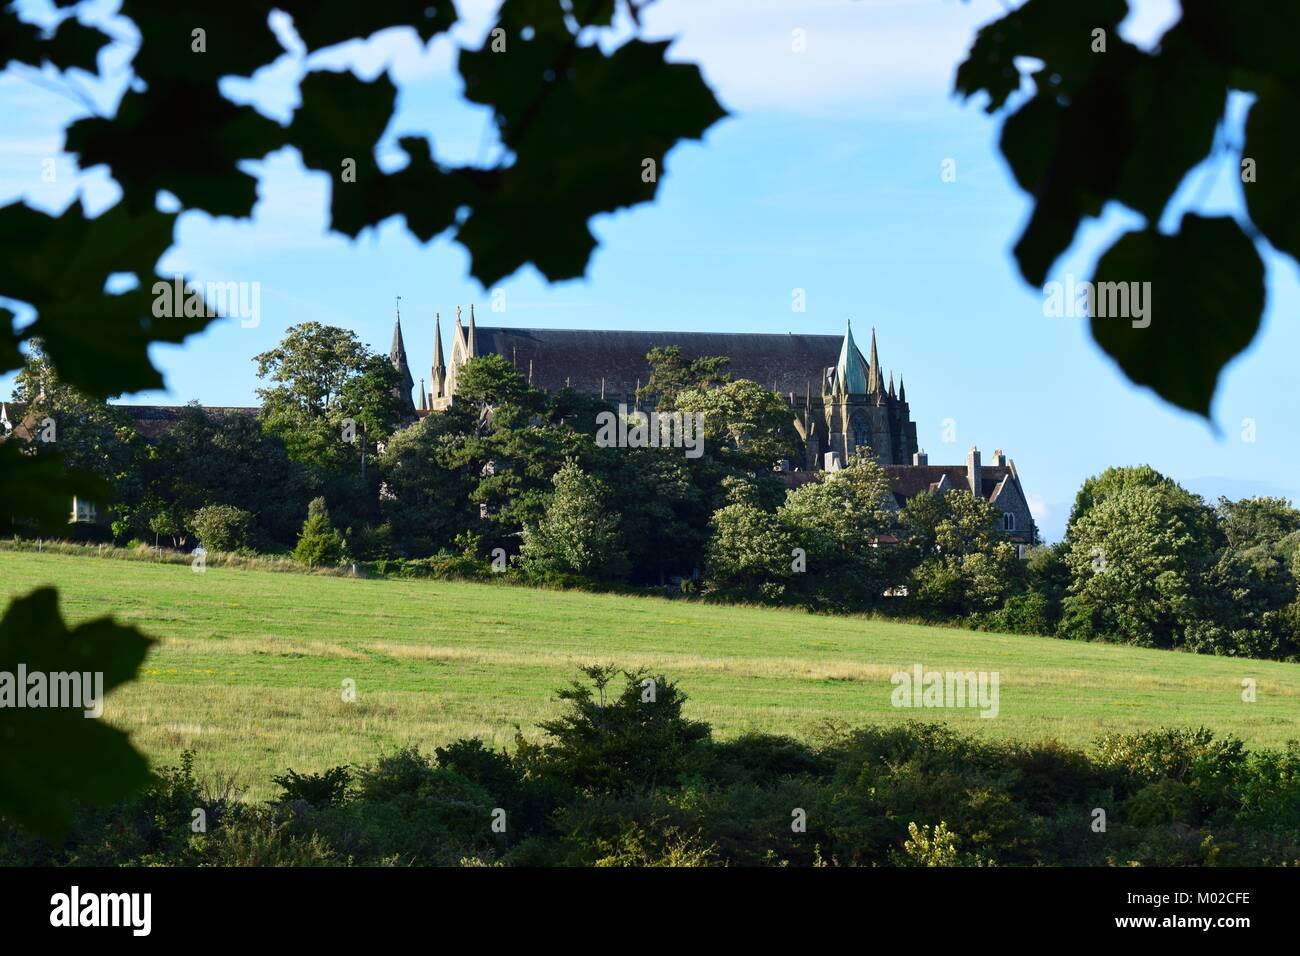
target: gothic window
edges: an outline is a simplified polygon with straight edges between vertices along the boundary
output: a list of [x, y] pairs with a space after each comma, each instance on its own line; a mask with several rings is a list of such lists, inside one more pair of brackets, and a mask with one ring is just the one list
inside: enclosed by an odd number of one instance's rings
[[1016, 515], [1012, 512], [1004, 512], [1002, 516], [1002, 529], [1005, 531], [1014, 531], [1016, 527]]

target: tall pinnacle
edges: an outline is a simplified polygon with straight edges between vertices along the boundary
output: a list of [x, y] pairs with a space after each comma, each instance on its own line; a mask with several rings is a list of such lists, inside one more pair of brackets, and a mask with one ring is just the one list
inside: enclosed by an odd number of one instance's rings
[[432, 396], [436, 398], [444, 397], [446, 382], [446, 374], [441, 343], [440, 313], [436, 312], [430, 386], [432, 390]]
[[468, 336], [468, 354], [471, 359], [475, 357], [476, 353], [476, 331], [474, 306], [471, 302]]
[[851, 322], [846, 319], [846, 329], [839, 358], [837, 364], [837, 378], [844, 392], [860, 394], [868, 390], [867, 383], [864, 379], [860, 354], [854, 342], [851, 330]]
[[876, 333], [873, 325], [870, 352], [870, 356], [867, 387], [867, 391], [874, 394], [881, 391], [882, 385], [876, 340]]
[[399, 373], [400, 381], [394, 390], [394, 394], [402, 403], [403, 411], [414, 411], [414, 405], [411, 395], [414, 384], [406, 354], [400, 323], [400, 296], [397, 296], [398, 305], [392, 344], [390, 351], [390, 362]]

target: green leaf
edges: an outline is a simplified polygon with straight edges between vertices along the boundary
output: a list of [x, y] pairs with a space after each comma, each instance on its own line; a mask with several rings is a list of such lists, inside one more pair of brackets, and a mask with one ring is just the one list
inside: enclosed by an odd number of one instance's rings
[[10, 310], [0, 306], [0, 374], [20, 367], [24, 361], [19, 349], [20, 339], [13, 327], [13, 321], [15, 314]]
[[[968, 97], [981, 90], [990, 94], [989, 111], [1002, 107], [1021, 82], [1013, 60], [1026, 56], [1044, 61], [1034, 76], [1037, 92], [1004, 123], [1000, 146], [1019, 185], [1034, 196], [1035, 207], [1014, 252], [1024, 278], [1039, 286], [1050, 268], [1072, 243], [1083, 218], [1099, 216], [1106, 203], [1116, 198], [1156, 223], [1186, 173], [1208, 153], [1226, 103], [1227, 72], [1207, 56], [1181, 26], [1162, 37], [1157, 55], [1149, 55], [1122, 40], [1114, 30], [1127, 13], [1127, 4], [1119, 0], [1102, 5], [1065, 4], [1031, 0], [1016, 11], [980, 31], [970, 55], [958, 70], [956, 92]], [[1106, 29], [1106, 52], [1092, 51], [1092, 31]]]
[[[217, 78], [228, 75], [247, 76], [286, 53], [267, 23], [272, 6], [259, 3], [232, 3], [227, 0], [188, 0], [184, 4], [159, 3], [154, 0], [124, 0], [121, 13], [133, 21], [141, 35], [141, 43], [132, 64], [133, 69], [152, 89], [163, 93], [171, 82], [180, 82], [188, 86], [208, 85], [215, 94]], [[203, 52], [195, 50], [195, 30], [203, 30]], [[173, 118], [177, 120], [196, 112], [192, 109]], [[186, 123], [186, 129], [193, 133], [193, 127]]]
[[[595, 243], [587, 224], [592, 216], [654, 199], [666, 154], [680, 140], [698, 138], [725, 113], [694, 65], [666, 63], [667, 42], [630, 41], [608, 54], [595, 46], [579, 46], [575, 37], [540, 30], [530, 42], [511, 36], [506, 54], [492, 53], [490, 46], [461, 54], [459, 68], [466, 85], [466, 98], [493, 107], [504, 144], [513, 152], [513, 162], [492, 179], [474, 183], [478, 191], [468, 201], [473, 210], [456, 235], [473, 255], [472, 274], [487, 286], [531, 261], [549, 281], [582, 276]], [[647, 183], [642, 175], [648, 161], [654, 161], [655, 181]]]
[[1106, 55], [1092, 52], [1092, 30], [1106, 29], [1108, 43], [1122, 43], [1115, 30], [1128, 14], [1127, 0], [1091, 0], [1087, 3], [1063, 3], [1058, 0], [1028, 0], [1017, 9], [980, 29], [965, 61], [957, 69], [954, 92], [966, 99], [982, 91], [990, 96], [985, 112], [996, 113], [1021, 86], [1022, 76], [1015, 62], [1018, 57], [1041, 60], [1044, 66], [1034, 75], [1041, 95], [1069, 96], [1089, 82], [1095, 72], [1107, 66]]
[[[0, 812], [44, 834], [57, 837], [69, 824], [74, 799], [104, 804], [126, 797], [148, 783], [148, 762], [131, 745], [126, 734], [86, 715], [79, 707], [46, 707], [32, 708], [0, 707]], [[104, 694], [134, 678], [152, 642], [136, 630], [102, 618], [68, 629], [60, 616], [56, 590], [43, 587], [12, 602], [0, 623], [0, 671], [16, 675], [20, 662], [29, 673], [101, 673]]]
[[1040, 286], [1054, 262], [1071, 245], [1082, 218], [1099, 216], [1107, 200], [1115, 195], [1125, 161], [1136, 138], [1122, 90], [1106, 82], [1079, 91], [1066, 107], [1041, 96], [1030, 100], [1004, 124], [1001, 146], [1019, 182], [1031, 191], [1036, 201], [1029, 221], [1013, 250], [1025, 280]]
[[96, 28], [84, 25], [72, 17], [64, 18], [50, 34], [37, 26], [22, 20], [14, 8], [0, 9], [0, 71], [10, 62], [19, 62], [38, 68], [47, 62], [60, 70], [79, 69], [96, 74], [98, 53], [110, 42], [110, 38]]
[[449, 30], [457, 20], [456, 10], [451, 0], [372, 0], [360, 4], [352, 0], [285, 0], [275, 5], [292, 15], [296, 32], [311, 52], [357, 38], [366, 38], [382, 30], [397, 27], [411, 27], [425, 43], [438, 34]]
[[[162, 377], [149, 360], [148, 347], [152, 342], [178, 342], [207, 326], [214, 317], [203, 316], [154, 318], [152, 291], [155, 265], [172, 242], [175, 215], [150, 210], [132, 213], [122, 202], [95, 218], [87, 218], [82, 204], [74, 204], [55, 218], [16, 202], [0, 209], [0, 292], [35, 307], [38, 318], [23, 330], [25, 337], [40, 337], [62, 380], [90, 397], [103, 398], [126, 391], [165, 387]], [[123, 295], [106, 295], [103, 291], [107, 278], [116, 273], [134, 273], [141, 285]]]
[[[259, 159], [285, 144], [285, 130], [250, 107], [236, 105], [222, 96], [214, 84], [170, 79], [143, 93], [127, 91], [113, 120], [94, 116], [71, 124], [66, 131], [65, 149], [76, 156], [84, 169], [105, 163], [125, 192], [127, 205], [138, 212], [154, 209], [158, 190], [171, 191], [186, 208], [205, 210], [215, 216], [244, 217], [250, 215], [256, 200], [256, 177], [237, 169], [238, 162]], [[202, 116], [200, 123], [185, 122], [187, 116]]]
[[1221, 368], [1250, 343], [1258, 330], [1265, 302], [1264, 267], [1252, 241], [1231, 217], [1204, 217], [1189, 212], [1174, 235], [1164, 235], [1149, 229], [1126, 233], [1100, 258], [1093, 281], [1100, 290], [1100, 283], [1149, 282], [1150, 295], [1143, 295], [1149, 326], [1135, 329], [1132, 318], [1094, 316], [1090, 321], [1093, 338], [1135, 384], [1151, 386], [1164, 400], [1207, 417]]
[[[376, 224], [396, 212], [385, 200], [384, 176], [375, 159], [375, 147], [389, 124], [396, 100], [396, 88], [385, 74], [368, 83], [347, 72], [316, 72], [308, 75], [301, 83], [302, 103], [296, 112], [288, 132], [292, 144], [297, 146], [307, 167], [325, 172], [331, 183], [331, 228], [354, 238], [366, 226]], [[344, 181], [344, 161], [349, 161], [355, 166], [355, 181]]]
[[1242, 183], [1247, 208], [1253, 221], [1274, 246], [1300, 261], [1300, 162], [1300, 95], [1288, 89], [1275, 88], [1261, 95], [1250, 109], [1245, 126], [1245, 144], [1241, 158], [1254, 160], [1256, 181]]

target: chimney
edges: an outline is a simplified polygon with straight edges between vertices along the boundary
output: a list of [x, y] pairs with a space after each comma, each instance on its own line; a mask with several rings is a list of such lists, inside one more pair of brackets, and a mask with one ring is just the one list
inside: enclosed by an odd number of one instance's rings
[[914, 453], [912, 462], [913, 466], [924, 466], [928, 465], [928, 454], [922, 449]]
[[991, 464], [998, 467], [1005, 467], [1007, 463], [1007, 459], [1002, 450], [998, 449], [994, 452]]
[[967, 458], [967, 476], [971, 494], [978, 498], [982, 496], [981, 469], [980, 454], [976, 446], [971, 446]]

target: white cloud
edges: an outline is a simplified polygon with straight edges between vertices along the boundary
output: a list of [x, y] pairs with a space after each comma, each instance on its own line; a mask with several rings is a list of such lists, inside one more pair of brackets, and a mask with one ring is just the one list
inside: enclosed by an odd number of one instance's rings
[[[695, 0], [665, 0], [648, 8], [645, 18], [648, 35], [678, 38], [672, 49], [672, 59], [698, 62], [725, 105], [739, 111], [772, 110], [845, 114], [876, 112], [882, 102], [901, 96], [949, 96], [956, 67], [967, 51], [978, 26], [1005, 12], [994, 0], [959, 3], [954, 0], [825, 0], [795, 4], [784, 0], [716, 0], [705, 5]], [[804, 30], [806, 53], [792, 50], [794, 30]]]

